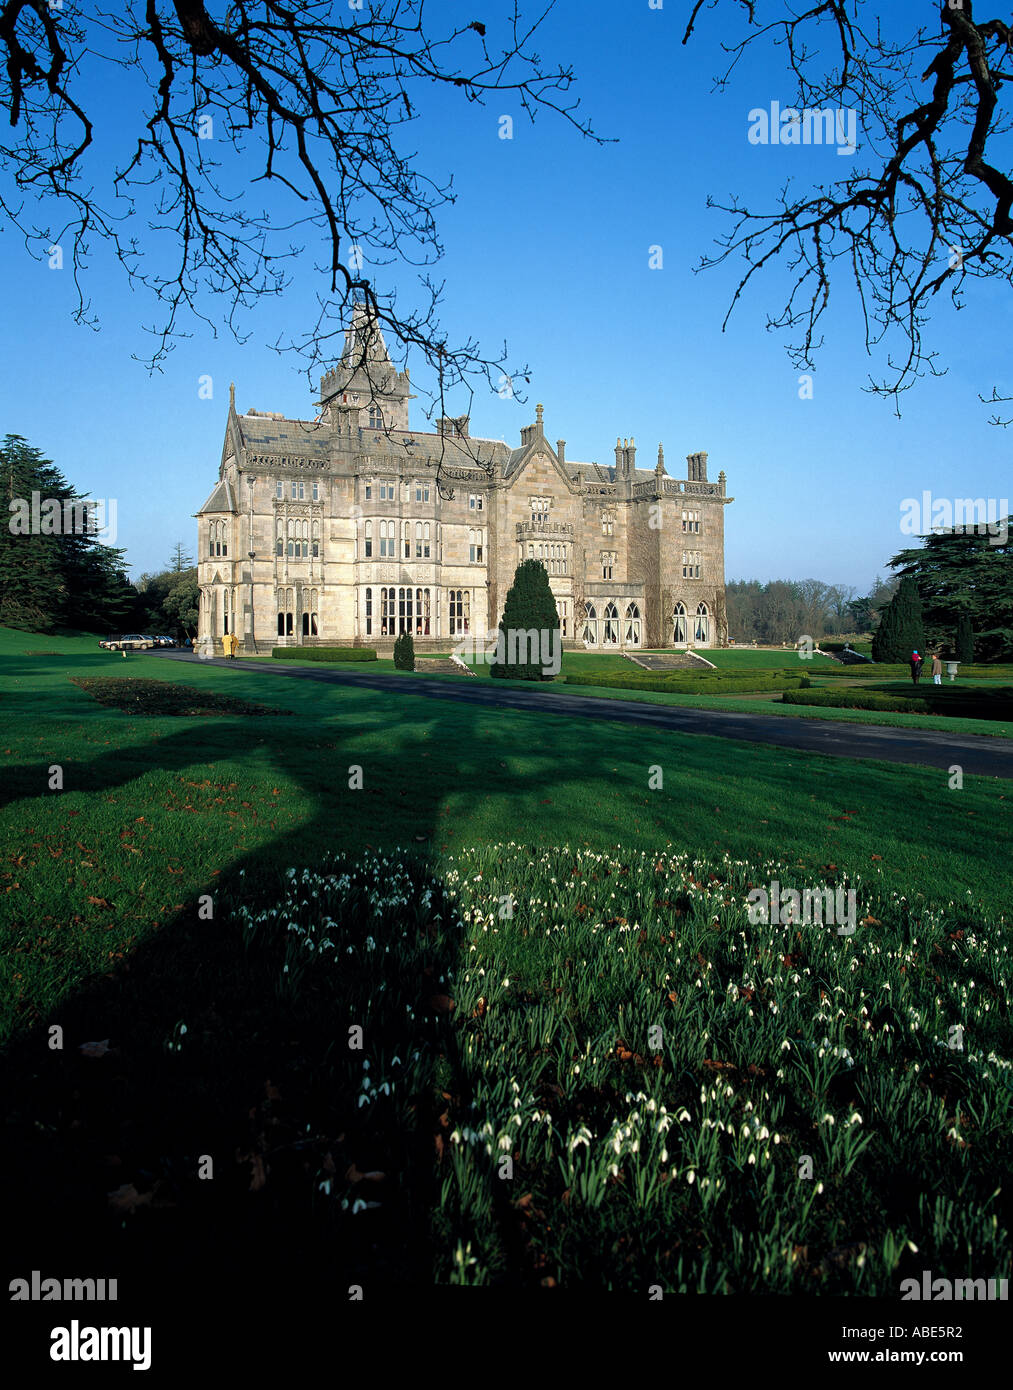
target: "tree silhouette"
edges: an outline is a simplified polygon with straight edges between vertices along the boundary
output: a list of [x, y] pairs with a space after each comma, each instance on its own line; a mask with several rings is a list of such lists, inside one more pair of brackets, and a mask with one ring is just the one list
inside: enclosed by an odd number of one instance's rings
[[[695, 0], [682, 41], [688, 44], [703, 10], [719, 10], [726, 66], [716, 85], [722, 87], [745, 56], [768, 41], [783, 52], [795, 91], [794, 107], [781, 112], [781, 121], [797, 125], [806, 112], [853, 112], [859, 133], [857, 154], [840, 162], [844, 176], [806, 192], [784, 186], [773, 209], [760, 211], [738, 201], [709, 203], [730, 215], [731, 229], [718, 239], [719, 253], [701, 260], [701, 270], [740, 255], [748, 265], [735, 290], [729, 313], [755, 275], [781, 260], [792, 283], [786, 305], [767, 320], [770, 329], [796, 331], [788, 350], [797, 368], [811, 369], [832, 284], [844, 277], [856, 286], [864, 319], [866, 350], [885, 343], [887, 374], [867, 389], [895, 400], [924, 373], [941, 374], [921, 338], [935, 295], [944, 289], [960, 309], [968, 280], [986, 279], [1009, 283], [1013, 274], [1013, 179], [988, 159], [990, 149], [1002, 153], [1010, 124], [1000, 91], [1013, 74], [1010, 51], [1013, 30], [1004, 20], [975, 18], [975, 0], [939, 0], [939, 32], [911, 20], [902, 10], [863, 0], [818, 0], [797, 7], [786, 0], [762, 8], [753, 0]], [[1003, 400], [993, 387], [989, 402]]]
[[[588, 124], [578, 118], [571, 68], [544, 64], [531, 44], [551, 5], [529, 22], [510, 4], [494, 22], [430, 20], [425, 0], [376, 0], [367, 8], [310, 0], [294, 8], [276, 0], [240, 0], [210, 8], [201, 0], [131, 0], [110, 9], [55, 7], [42, 0], [0, 0], [0, 100], [12, 135], [0, 153], [8, 177], [0, 187], [0, 207], [36, 257], [67, 249], [78, 294], [77, 320], [95, 322], [84, 289], [85, 260], [98, 242], [112, 248], [133, 286], [149, 290], [160, 308], [149, 365], [159, 366], [190, 318], [217, 327], [204, 302], [205, 292], [222, 298], [222, 320], [236, 333], [238, 316], [264, 295], [280, 295], [288, 285], [287, 265], [304, 252], [292, 235], [309, 235], [323, 253], [329, 293], [321, 298], [320, 319], [303, 344], [313, 370], [356, 301], [365, 303], [371, 320], [430, 364], [442, 390], [481, 375], [502, 374], [507, 357], [485, 358], [473, 340], [453, 348], [436, 319], [441, 289], [424, 273], [442, 254], [434, 213], [453, 198], [451, 186], [432, 179], [404, 149], [403, 129], [417, 119], [424, 93], [449, 88], [470, 104], [482, 104], [491, 93], [508, 95], [529, 118], [548, 109], [596, 140]], [[420, 308], [402, 309], [362, 275], [365, 263], [420, 266]], [[95, 160], [105, 114], [114, 110], [127, 138], [110, 163]], [[253, 201], [264, 183], [276, 198], [271, 210]]]

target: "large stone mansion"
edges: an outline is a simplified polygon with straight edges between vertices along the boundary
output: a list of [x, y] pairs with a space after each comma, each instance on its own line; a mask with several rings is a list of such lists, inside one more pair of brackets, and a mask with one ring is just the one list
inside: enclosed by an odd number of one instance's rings
[[199, 650], [220, 652], [223, 635], [237, 632], [247, 653], [294, 645], [362, 645], [388, 650], [399, 632], [411, 631], [420, 650], [446, 650], [466, 641], [492, 644], [517, 563], [527, 557], [544, 563], [557, 604], [564, 647], [593, 650], [725, 645], [727, 638], [724, 593], [725, 472], [708, 482], [706, 453], [689, 454], [686, 479], [669, 477], [660, 446], [655, 467], [638, 468], [634, 440], [616, 440], [614, 465], [576, 462], [566, 456], [564, 440], [548, 443], [540, 404], [533, 423], [520, 430], [520, 447], [469, 435], [468, 418], [439, 420], [436, 434], [409, 429], [409, 377], [395, 370], [380, 333], [368, 333], [357, 309], [338, 366], [321, 378], [318, 416], [309, 422], [253, 410], [238, 414], [232, 389], [218, 483], [198, 514]]

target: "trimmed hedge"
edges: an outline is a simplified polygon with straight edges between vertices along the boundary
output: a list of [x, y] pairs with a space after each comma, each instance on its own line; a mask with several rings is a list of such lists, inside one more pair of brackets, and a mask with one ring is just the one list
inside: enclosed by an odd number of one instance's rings
[[635, 674], [567, 675], [566, 684], [693, 695], [748, 693], [775, 693], [801, 688], [804, 675], [789, 676], [778, 672], [749, 674], [738, 672], [726, 674], [687, 675], [683, 670], [668, 676], [655, 673]]
[[358, 648], [316, 647], [288, 647], [272, 649], [273, 659], [326, 662], [364, 662], [377, 660], [377, 653], [374, 649]]
[[1013, 698], [1008, 697], [1006, 692], [989, 692], [981, 699], [969, 691], [940, 697], [940, 688], [933, 687], [922, 695], [915, 697], [904, 697], [876, 691], [811, 689], [785, 692], [781, 697], [781, 703], [861, 710], [906, 713], [990, 720], [1013, 720]]
[[[829, 668], [819, 668], [819, 678], [856, 678], [866, 680], [910, 680], [910, 667], [905, 664], [867, 664]], [[952, 683], [955, 687], [964, 679], [1013, 681], [1013, 665], [1007, 663], [994, 665], [978, 664], [959, 666], [956, 681]], [[926, 657], [923, 667], [921, 682], [931, 681], [931, 657]], [[948, 688], [951, 684], [946, 673], [946, 663], [943, 659], [943, 686]]]

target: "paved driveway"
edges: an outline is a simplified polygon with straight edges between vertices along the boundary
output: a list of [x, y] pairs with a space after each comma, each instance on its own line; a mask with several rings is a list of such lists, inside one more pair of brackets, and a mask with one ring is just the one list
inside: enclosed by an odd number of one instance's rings
[[[480, 681], [431, 679], [344, 672], [274, 663], [216, 658], [203, 664], [419, 698], [437, 698], [488, 707], [547, 712], [573, 719], [593, 719], [650, 726], [664, 731], [722, 737], [839, 757], [864, 758], [934, 767], [944, 771], [958, 764], [965, 774], [1013, 779], [1013, 740], [991, 737], [749, 713], [728, 712], [599, 698], [533, 685], [531, 689], [499, 688]], [[149, 653], [163, 659], [195, 664], [200, 660], [189, 653], [169, 650]]]

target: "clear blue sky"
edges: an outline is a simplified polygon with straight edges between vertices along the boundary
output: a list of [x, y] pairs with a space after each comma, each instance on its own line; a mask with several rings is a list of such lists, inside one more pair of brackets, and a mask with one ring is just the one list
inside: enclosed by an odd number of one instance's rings
[[[1010, 433], [991, 427], [976, 394], [1000, 386], [1008, 358], [1008, 322], [980, 290], [958, 316], [941, 298], [929, 345], [941, 348], [950, 374], [907, 393], [901, 417], [861, 389], [883, 366], [866, 358], [853, 295], [841, 278], [810, 400], [802, 400], [780, 335], [765, 332], [766, 315], [784, 302], [779, 272], [759, 281], [720, 331], [739, 265], [695, 275], [693, 268], [727, 224], [705, 201], [735, 192], [768, 207], [787, 176], [818, 182], [837, 178], [845, 161], [833, 150], [753, 146], [746, 139], [749, 109], [791, 99], [792, 90], [775, 57], [752, 61], [723, 95], [711, 93], [720, 64], [717, 23], [706, 12], [692, 46], [681, 47], [685, 5], [561, 0], [535, 45], [542, 56], [573, 64], [585, 113], [614, 144], [597, 147], [545, 112], [533, 127], [509, 97], [476, 107], [445, 94], [424, 104], [424, 119], [404, 130], [402, 143], [437, 180], [453, 174], [457, 200], [440, 215], [447, 289], [443, 321], [454, 339], [472, 335], [491, 350], [503, 342], [533, 369], [528, 406], [479, 396], [472, 405], [472, 432], [513, 441], [542, 401], [548, 438], [564, 437], [569, 458], [610, 463], [616, 435], [635, 435], [640, 463], [650, 467], [663, 440], [669, 473], [682, 477], [687, 452], [708, 450], [712, 479], [724, 468], [735, 503], [726, 510], [727, 578], [818, 577], [867, 589], [893, 553], [911, 542], [899, 530], [901, 501], [927, 490], [940, 497], [1009, 495]], [[308, 250], [283, 301], [266, 301], [244, 320], [247, 344], [194, 322], [160, 375], [150, 376], [131, 354], [145, 355], [156, 306], [128, 290], [121, 271], [96, 249], [85, 285], [103, 325], [98, 333], [71, 325], [71, 278], [28, 259], [18, 235], [0, 237], [5, 322], [0, 431], [20, 433], [48, 454], [78, 488], [118, 501], [119, 536], [134, 575], [163, 567], [177, 538], [194, 550], [196, 511], [216, 483], [231, 379], [240, 405], [309, 419], [313, 411], [304, 372], [269, 345], [312, 324], [315, 295], [326, 287]], [[102, 75], [98, 156], [105, 128], [129, 129], [130, 79], [113, 73]], [[925, 17], [918, 0], [891, 1], [914, 20]], [[500, 115], [514, 115], [514, 139], [497, 138]], [[648, 269], [649, 247], [663, 247], [663, 270]], [[197, 396], [202, 374], [214, 379], [213, 400]]]

